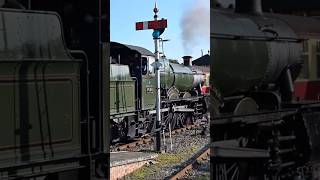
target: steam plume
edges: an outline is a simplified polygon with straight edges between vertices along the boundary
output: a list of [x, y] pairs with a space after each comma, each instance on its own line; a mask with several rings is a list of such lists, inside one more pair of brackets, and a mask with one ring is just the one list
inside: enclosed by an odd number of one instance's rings
[[190, 54], [195, 46], [202, 40], [207, 41], [209, 42], [210, 34], [210, 1], [208, 0], [195, 0], [193, 4], [187, 9], [185, 11], [180, 22], [180, 26], [182, 30], [181, 35], [185, 54]]

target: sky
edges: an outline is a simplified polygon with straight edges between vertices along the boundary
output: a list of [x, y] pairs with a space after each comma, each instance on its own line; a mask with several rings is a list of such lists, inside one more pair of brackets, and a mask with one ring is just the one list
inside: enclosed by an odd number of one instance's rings
[[[182, 62], [181, 56], [190, 55], [195, 59], [201, 56], [203, 50], [203, 54], [207, 54], [210, 46], [210, 0], [157, 0], [157, 5], [159, 10], [158, 15], [159, 19], [164, 18], [168, 20], [168, 27], [161, 36], [161, 38], [171, 40], [164, 43], [164, 51], [167, 58], [179, 60], [179, 62]], [[133, 45], [141, 46], [153, 52], [154, 52], [154, 42], [152, 36], [152, 30], [135, 31], [135, 22], [146, 21], [152, 21], [154, 15], [153, 11], [155, 0], [110, 0], [110, 37], [112, 41]]]

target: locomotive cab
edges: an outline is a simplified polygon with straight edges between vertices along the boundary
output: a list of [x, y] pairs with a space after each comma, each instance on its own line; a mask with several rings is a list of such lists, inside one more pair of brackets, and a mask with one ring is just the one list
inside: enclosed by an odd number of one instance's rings
[[152, 56], [142, 56], [142, 61], [147, 64], [148, 72], [149, 75], [155, 75], [155, 70], [153, 66], [153, 63], [155, 63], [155, 58]]
[[155, 88], [156, 82], [154, 69], [151, 64], [155, 61], [154, 54], [146, 49], [136, 46], [122, 44], [115, 42], [111, 42], [111, 63], [114, 63], [128, 66], [130, 73], [131, 77], [136, 81], [135, 85], [135, 89], [136, 109], [146, 110], [147, 109], [154, 109], [155, 105], [155, 95], [156, 90]]
[[[172, 69], [170, 63], [170, 62], [167, 58], [163, 57], [160, 57], [159, 61], [157, 61], [161, 64], [159, 68], [160, 72], [162, 77], [164, 78], [164, 75], [169, 72], [172, 73]], [[152, 56], [148, 57], [143, 57], [141, 58], [145, 58], [148, 64], [148, 66], [149, 70], [148, 68], [149, 75], [154, 76], [155, 74], [156, 69], [153, 66], [153, 65], [155, 62], [155, 58], [154, 56], [150, 57]], [[162, 82], [162, 87], [164, 86], [164, 82]]]

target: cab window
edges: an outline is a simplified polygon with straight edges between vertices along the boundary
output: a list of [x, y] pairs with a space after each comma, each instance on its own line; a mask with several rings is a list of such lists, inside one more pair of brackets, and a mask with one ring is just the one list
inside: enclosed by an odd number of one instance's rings
[[142, 75], [146, 75], [148, 71], [148, 61], [146, 57], [142, 57], [141, 60], [142, 60], [141, 63], [141, 71]]
[[155, 59], [153, 58], [149, 58], [149, 74], [155, 74], [155, 70], [152, 65], [155, 61]]

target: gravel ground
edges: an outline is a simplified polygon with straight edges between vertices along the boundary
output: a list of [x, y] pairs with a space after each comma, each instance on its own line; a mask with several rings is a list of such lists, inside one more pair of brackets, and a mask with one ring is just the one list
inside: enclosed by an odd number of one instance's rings
[[203, 160], [200, 164], [196, 164], [193, 169], [189, 174], [189, 175], [182, 179], [185, 180], [196, 180], [194, 179], [201, 180], [210, 180], [210, 158], [208, 157], [204, 162]]
[[[172, 151], [170, 145], [170, 139], [166, 138], [166, 148], [163, 149], [167, 152], [159, 155], [154, 161], [133, 173], [125, 177], [124, 179], [129, 180], [151, 180], [164, 179], [180, 168], [181, 163], [187, 160], [196, 152], [210, 142], [210, 135], [208, 129], [205, 134], [206, 135], [201, 134], [203, 128], [196, 128], [198, 129], [188, 130], [172, 137]], [[195, 176], [198, 172], [202, 174], [209, 179], [209, 163], [205, 163], [199, 166], [194, 172], [194, 176], [190, 175], [190, 178]], [[154, 145], [140, 145], [142, 146], [135, 147], [133, 151], [149, 151], [154, 149]], [[162, 142], [162, 147], [165, 147], [163, 144], [163, 139]]]

